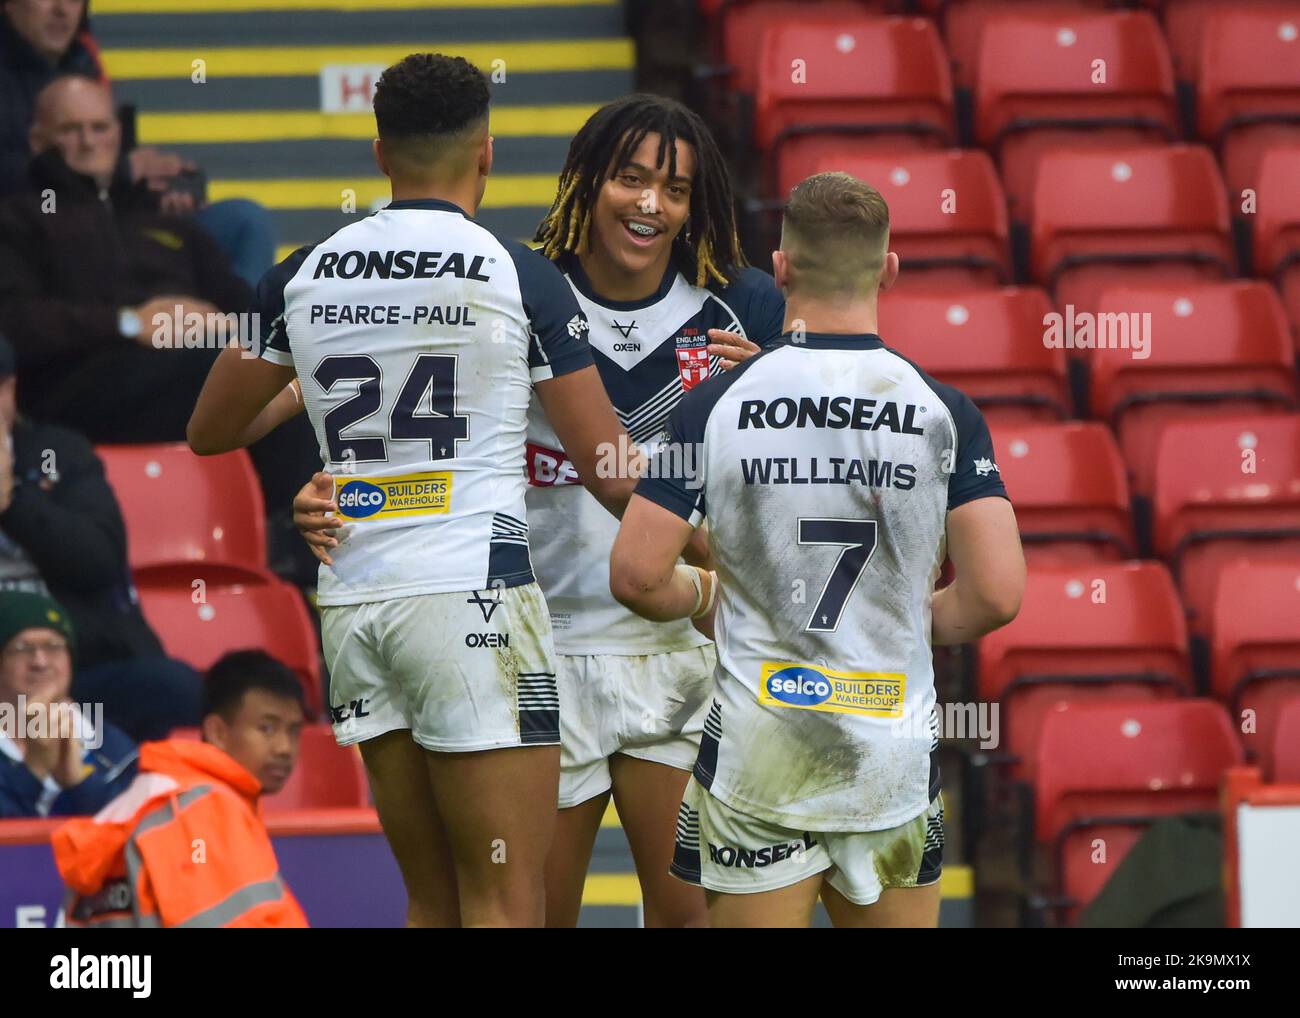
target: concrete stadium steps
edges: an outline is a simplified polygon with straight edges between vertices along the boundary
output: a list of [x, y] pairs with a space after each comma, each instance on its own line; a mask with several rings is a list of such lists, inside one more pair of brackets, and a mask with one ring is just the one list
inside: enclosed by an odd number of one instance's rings
[[[330, 66], [385, 66], [412, 51], [439, 51], [464, 55], [488, 72], [505, 72], [492, 86], [496, 166], [480, 216], [485, 225], [517, 239], [529, 239], [553, 198], [555, 180], [573, 134], [598, 106], [634, 88], [635, 52], [625, 36], [620, 0], [96, 0], [92, 21], [118, 101], [137, 107], [137, 142], [177, 151], [198, 163], [208, 175], [210, 200], [246, 196], [271, 208], [279, 236], [281, 257], [302, 244], [317, 241], [388, 198], [387, 183], [374, 166], [370, 145], [375, 126], [369, 112], [325, 113], [321, 105], [321, 70]], [[203, 59], [206, 81], [192, 82], [193, 60]], [[357, 212], [342, 211], [349, 190]]]

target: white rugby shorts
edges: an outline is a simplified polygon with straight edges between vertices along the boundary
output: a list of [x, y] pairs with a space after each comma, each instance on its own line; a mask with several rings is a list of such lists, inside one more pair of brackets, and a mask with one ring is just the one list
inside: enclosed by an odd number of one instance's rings
[[705, 716], [712, 697], [716, 655], [712, 644], [672, 652], [646, 655], [559, 655], [561, 751], [560, 808], [575, 806], [612, 788], [608, 759], [617, 752], [689, 772], [696, 762]]
[[337, 742], [345, 747], [396, 730], [409, 729], [416, 743], [432, 751], [461, 752], [530, 745], [553, 745], [559, 742], [559, 695], [549, 613], [540, 588], [534, 583], [482, 591], [427, 594], [354, 605], [322, 607], [322, 640], [330, 676], [329, 708]]

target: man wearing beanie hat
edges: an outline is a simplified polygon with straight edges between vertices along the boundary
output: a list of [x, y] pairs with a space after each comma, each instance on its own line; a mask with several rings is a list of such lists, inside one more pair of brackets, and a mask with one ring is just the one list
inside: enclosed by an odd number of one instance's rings
[[18, 414], [13, 348], [0, 334], [0, 590], [20, 590], [52, 595], [65, 609], [78, 635], [73, 695], [79, 700], [102, 702], [108, 717], [137, 741], [165, 737], [173, 727], [199, 724], [202, 685], [195, 670], [167, 657], [140, 610], [127, 565], [127, 541], [122, 515], [95, 450], [81, 434], [52, 425], [35, 423]]
[[129, 785], [136, 772], [136, 746], [130, 738], [103, 719], [102, 705], [78, 705], [70, 702], [74, 632], [65, 610], [47, 595], [15, 591], [0, 592], [0, 818], [94, 814]]

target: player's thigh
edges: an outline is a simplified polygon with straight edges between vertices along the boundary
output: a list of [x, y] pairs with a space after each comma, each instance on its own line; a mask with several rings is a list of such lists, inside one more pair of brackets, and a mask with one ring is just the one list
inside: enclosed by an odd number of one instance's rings
[[546, 923], [548, 927], [563, 928], [576, 926], [579, 918], [587, 873], [595, 841], [610, 798], [610, 791], [606, 790], [578, 804], [559, 809], [555, 825], [555, 832], [545, 863]]
[[823, 874], [816, 874], [791, 885], [771, 890], [745, 894], [710, 891], [706, 892], [709, 922], [712, 928], [806, 928], [810, 926], [818, 894], [823, 885]]
[[668, 871], [674, 855], [676, 822], [689, 776], [688, 771], [616, 753], [610, 760], [615, 804], [632, 852], [643, 897], [646, 927], [702, 926], [707, 924], [707, 913], [702, 889], [674, 878]]
[[691, 777], [686, 786], [676, 825], [676, 843], [670, 871], [678, 880], [705, 888], [710, 926], [808, 926], [823, 877], [832, 864], [822, 836], [790, 829], [734, 810]]
[[502, 921], [540, 924], [543, 920], [545, 862], [555, 829], [558, 789], [559, 745], [518, 747], [467, 753], [431, 753], [428, 762], [439, 812], [445, 824], [454, 857], [464, 923]]
[[392, 731], [360, 744], [380, 822], [399, 866], [409, 898], [408, 923], [414, 925], [459, 926], [459, 909], [455, 871], [450, 844], [440, 819], [427, 766], [428, 752], [412, 742], [409, 731]]
[[821, 897], [833, 925], [837, 928], [933, 928], [938, 926], [941, 901], [941, 885], [937, 882], [926, 886], [902, 888], [898, 887], [883, 890], [876, 902], [870, 905], [857, 905], [847, 899], [828, 883], [824, 884], [821, 891]]
[[944, 831], [944, 813], [942, 795], [936, 795], [924, 812], [908, 822], [886, 831], [835, 833], [823, 835], [833, 866], [827, 873], [823, 899], [835, 925], [870, 927], [913, 926], [932, 927], [938, 924]]

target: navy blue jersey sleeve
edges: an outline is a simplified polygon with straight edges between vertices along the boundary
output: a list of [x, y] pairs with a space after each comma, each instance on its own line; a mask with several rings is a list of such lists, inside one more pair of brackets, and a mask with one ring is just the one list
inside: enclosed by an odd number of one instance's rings
[[529, 364], [533, 382], [542, 381], [579, 370], [594, 363], [587, 340], [588, 324], [569, 285], [556, 266], [541, 254], [515, 242], [503, 242], [512, 256], [518, 276], [521, 296], [532, 334], [529, 345]]
[[996, 463], [990, 434], [984, 417], [968, 396], [951, 386], [936, 384], [936, 388], [952, 414], [957, 437], [956, 459], [948, 483], [948, 511], [966, 503], [983, 497], [998, 497], [1009, 498]]
[[306, 245], [296, 250], [280, 263], [272, 267], [258, 282], [251, 310], [258, 316], [254, 320], [257, 324], [260, 357], [280, 366], [293, 366], [285, 317], [285, 289], [316, 245]]
[[747, 267], [728, 285], [720, 290], [718, 295], [733, 310], [748, 339], [762, 348], [779, 340], [783, 330], [785, 310], [785, 299], [771, 275], [755, 267]]
[[711, 377], [687, 393], [668, 417], [665, 442], [655, 452], [646, 475], [638, 483], [635, 492], [697, 526], [707, 514], [706, 499], [707, 484], [705, 434], [709, 419], [723, 395], [754, 365], [763, 360], [766, 350], [724, 374]]

